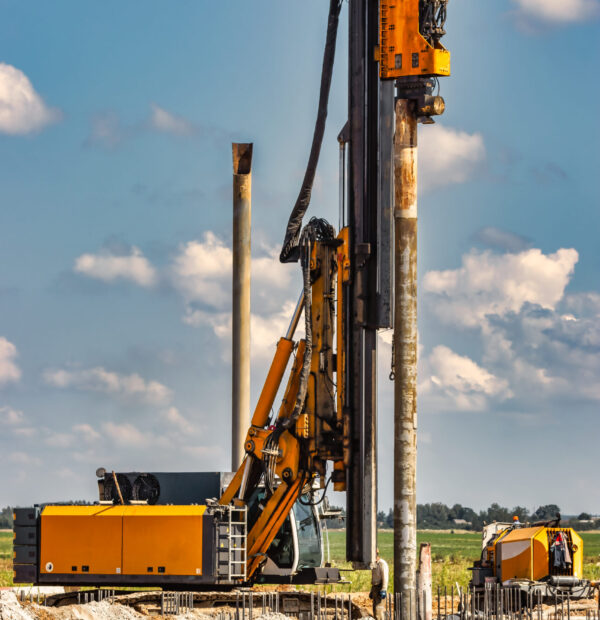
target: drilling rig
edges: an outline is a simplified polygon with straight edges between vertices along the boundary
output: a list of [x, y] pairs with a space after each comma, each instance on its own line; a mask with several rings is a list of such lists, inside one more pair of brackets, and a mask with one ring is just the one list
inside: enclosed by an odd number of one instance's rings
[[[444, 111], [442, 98], [433, 94], [439, 77], [450, 74], [449, 52], [442, 46], [447, 0], [348, 0], [349, 34], [348, 119], [338, 136], [344, 199], [339, 232], [323, 219], [313, 218], [303, 227], [323, 139], [342, 0], [330, 0], [317, 118], [306, 174], [286, 228], [280, 259], [285, 263], [299, 263], [304, 283], [287, 332], [281, 337], [244, 441], [244, 460], [234, 474], [97, 471], [100, 495], [96, 505], [46, 504], [15, 511], [14, 583], [77, 585], [147, 586], [196, 589], [237, 586], [257, 582], [336, 582], [340, 572], [323, 565], [320, 522], [315, 508], [329, 487], [346, 493], [346, 556], [356, 569], [371, 568], [376, 557], [377, 461], [377, 331], [394, 327], [402, 316], [405, 265], [394, 263], [402, 244], [416, 244], [416, 195], [406, 201], [416, 182], [416, 169], [409, 180], [394, 181], [405, 166], [416, 166], [416, 125]], [[407, 399], [406, 363], [415, 341], [401, 341], [396, 350], [399, 397], [416, 430], [414, 395]], [[416, 513], [414, 509], [413, 533], [395, 551], [413, 575], [399, 585], [408, 588], [416, 570], [411, 552], [416, 549]], [[287, 371], [283, 400], [275, 414], [271, 412]], [[414, 499], [414, 480], [405, 482], [402, 490]], [[295, 339], [296, 328], [303, 319], [305, 336]], [[398, 143], [399, 122], [406, 129]]]

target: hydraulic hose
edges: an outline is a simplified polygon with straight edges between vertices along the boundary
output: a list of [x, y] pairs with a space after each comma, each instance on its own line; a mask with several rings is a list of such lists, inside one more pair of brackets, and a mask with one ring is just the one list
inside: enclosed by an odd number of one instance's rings
[[328, 23], [326, 41], [323, 59], [318, 111], [308, 163], [302, 185], [288, 222], [280, 256], [281, 263], [297, 262], [300, 256], [299, 245], [302, 221], [310, 203], [311, 195], [322, 144], [326, 122], [329, 96], [332, 78], [340, 10], [341, 12], [342, 0], [330, 0]]

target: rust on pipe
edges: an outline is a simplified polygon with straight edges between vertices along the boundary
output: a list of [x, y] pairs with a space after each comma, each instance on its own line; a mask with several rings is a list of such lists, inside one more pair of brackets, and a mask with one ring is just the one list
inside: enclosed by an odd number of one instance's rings
[[250, 289], [251, 267], [251, 169], [253, 144], [232, 143], [233, 165], [233, 248], [232, 313], [232, 471], [237, 471], [244, 457], [244, 446], [245, 434], [249, 425], [250, 411]]
[[419, 553], [419, 567], [417, 580], [419, 608], [420, 614], [419, 620], [432, 620], [432, 568], [431, 545], [428, 543], [421, 543]]
[[[409, 602], [416, 593], [417, 550], [416, 545], [417, 520], [416, 515], [417, 399], [417, 115], [416, 102], [400, 98], [396, 103], [396, 117], [394, 147], [395, 293], [394, 332], [395, 370], [394, 396], [394, 592], [404, 593], [403, 600]], [[402, 616], [408, 620], [416, 617], [414, 606], [407, 605]]]

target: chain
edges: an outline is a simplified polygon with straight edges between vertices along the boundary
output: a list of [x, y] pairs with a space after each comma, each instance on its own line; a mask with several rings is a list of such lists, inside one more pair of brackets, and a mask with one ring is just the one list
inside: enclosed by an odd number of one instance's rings
[[391, 359], [391, 370], [389, 376], [389, 380], [394, 382], [395, 378], [395, 345], [394, 340], [392, 340]]

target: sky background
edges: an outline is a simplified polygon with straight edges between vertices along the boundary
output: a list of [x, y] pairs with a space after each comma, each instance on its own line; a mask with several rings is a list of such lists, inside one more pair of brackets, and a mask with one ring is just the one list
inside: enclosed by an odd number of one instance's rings
[[[95, 468], [156, 471], [228, 470], [230, 463], [231, 141], [254, 141], [253, 191], [252, 402], [256, 401], [278, 338], [283, 332], [300, 285], [299, 268], [276, 261], [286, 222], [301, 182], [312, 136], [328, 7], [326, 0], [276, 1], [101, 2], [4, 0], [0, 5], [0, 465], [0, 505], [95, 497]], [[452, 77], [441, 80], [448, 111], [434, 126], [420, 127], [419, 300], [420, 360], [418, 502], [461, 503], [480, 510], [495, 501], [508, 506], [557, 503], [565, 513], [600, 512], [597, 441], [600, 436], [600, 258], [597, 167], [600, 135], [598, 116], [599, 0], [451, 0], [445, 42], [452, 54]], [[338, 158], [336, 137], [347, 117], [347, 3], [343, 9], [326, 136], [310, 212], [338, 224]], [[380, 336], [379, 506], [386, 511], [392, 504], [392, 385], [389, 380], [391, 331]]]

